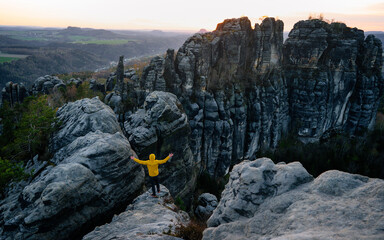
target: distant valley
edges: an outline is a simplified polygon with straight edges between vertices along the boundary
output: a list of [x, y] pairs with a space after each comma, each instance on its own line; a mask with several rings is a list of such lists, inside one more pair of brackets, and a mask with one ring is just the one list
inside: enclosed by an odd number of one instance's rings
[[64, 29], [54, 29], [19, 27], [6, 27], [4, 26], [0, 28], [0, 87], [2, 88], [6, 82], [10, 81], [17, 82], [23, 82], [28, 85], [39, 76], [50, 74], [56, 74], [83, 71], [92, 71], [101, 67], [108, 66], [111, 61], [116, 60], [118, 56], [123, 55], [127, 58], [146, 56], [164, 53], [167, 48], [179, 48], [189, 35], [185, 33], [179, 33], [156, 31], [135, 31], [121, 30], [111, 31], [98, 29], [71, 27]]

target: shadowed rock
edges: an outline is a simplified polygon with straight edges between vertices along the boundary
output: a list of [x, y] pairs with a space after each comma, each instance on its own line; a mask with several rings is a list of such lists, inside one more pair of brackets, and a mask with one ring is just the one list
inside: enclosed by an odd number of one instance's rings
[[7, 102], [12, 106], [13, 106], [17, 103], [22, 103], [23, 101], [29, 94], [26, 88], [22, 83], [18, 84], [19, 83], [8, 82], [2, 90], [2, 103]]

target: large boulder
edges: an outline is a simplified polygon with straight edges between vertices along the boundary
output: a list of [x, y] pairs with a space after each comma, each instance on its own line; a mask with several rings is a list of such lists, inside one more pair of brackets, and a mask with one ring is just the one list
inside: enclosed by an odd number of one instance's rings
[[128, 141], [123, 134], [112, 110], [97, 98], [84, 99], [65, 105], [58, 110], [57, 116], [61, 123], [60, 128], [53, 136], [51, 148], [54, 155], [49, 164], [43, 171], [37, 173], [31, 181], [11, 192], [0, 204], [1, 212], [0, 217], [1, 227], [0, 232], [4, 239], [65, 239], [76, 238], [85, 233], [97, 223], [104, 222], [116, 212], [123, 208], [141, 191], [144, 180], [144, 173], [138, 164], [132, 163], [128, 156], [135, 155]]
[[297, 162], [287, 164], [283, 163], [275, 164], [269, 159], [261, 158], [254, 161], [244, 161], [234, 167], [219, 204], [208, 222], [209, 228], [205, 230], [203, 239], [313, 239], [384, 239], [384, 181], [380, 179], [371, 179], [367, 177], [342, 172], [334, 170], [326, 172], [315, 179]]
[[124, 212], [114, 217], [111, 223], [97, 227], [91, 232], [84, 236], [83, 240], [107, 240], [111, 239], [128, 240], [153, 239], [160, 240], [171, 240], [182, 239], [171, 235], [175, 235], [176, 229], [181, 224], [186, 225], [189, 220], [188, 214], [178, 209], [175, 205], [168, 189], [162, 185], [160, 185], [161, 191], [158, 195], [159, 198], [155, 198], [151, 197], [151, 190], [144, 193], [135, 199], [127, 208]]
[[150, 154], [154, 153], [157, 159], [164, 159], [170, 153], [174, 153], [173, 158], [163, 165], [159, 165], [160, 173], [160, 182], [168, 188], [173, 196], [184, 198], [188, 196], [191, 197], [195, 184], [199, 164], [194, 162], [191, 150], [189, 144], [190, 129], [187, 117], [180, 102], [174, 94], [165, 92], [155, 91], [147, 95], [144, 105], [144, 109], [140, 109], [134, 114], [130, 115], [125, 123], [125, 129], [128, 135], [130, 143], [140, 158], [144, 160], [148, 159]]

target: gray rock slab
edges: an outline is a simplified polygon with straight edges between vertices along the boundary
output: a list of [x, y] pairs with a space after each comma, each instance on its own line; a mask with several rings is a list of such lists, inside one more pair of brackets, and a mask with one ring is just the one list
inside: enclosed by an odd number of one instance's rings
[[149, 190], [138, 197], [127, 207], [126, 211], [114, 217], [111, 223], [97, 227], [91, 232], [84, 236], [83, 240], [110, 240], [115, 239], [126, 240], [130, 239], [135, 240], [147, 239], [166, 240], [171, 240], [182, 239], [172, 236], [175, 232], [175, 228], [180, 224], [186, 224], [189, 220], [188, 214], [178, 209], [174, 204], [168, 189], [162, 185], [160, 185], [161, 193], [158, 193], [158, 198], [151, 197], [151, 190]]
[[282, 164], [275, 164], [269, 159], [264, 158], [253, 161], [244, 161], [234, 167], [229, 181], [222, 195], [221, 201], [208, 222], [209, 228], [205, 230], [203, 239], [280, 239], [374, 239], [378, 240], [384, 238], [384, 180], [378, 179], [373, 179], [359, 175], [350, 174], [334, 170], [325, 172], [314, 180], [299, 163]]

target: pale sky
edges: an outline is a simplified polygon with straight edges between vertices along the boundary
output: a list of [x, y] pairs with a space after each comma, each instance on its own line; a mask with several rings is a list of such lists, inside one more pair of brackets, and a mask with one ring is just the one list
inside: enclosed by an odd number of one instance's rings
[[277, 17], [285, 22], [284, 31], [289, 31], [295, 22], [308, 18], [309, 14], [316, 15], [322, 13], [326, 19], [344, 22], [351, 27], [357, 27], [366, 31], [384, 31], [384, 0], [318, 0], [314, 1], [304, 0], [258, 0], [237, 0], [233, 1], [219, 0], [191, 0], [187, 1], [173, 0], [76, 0], [0, 0], [0, 25], [16, 25], [50, 27], [63, 27], [72, 26], [111, 29], [181, 30], [196, 31], [202, 28], [209, 30], [214, 30], [217, 24], [228, 18], [237, 18], [243, 16], [248, 16], [254, 25], [263, 16]]

